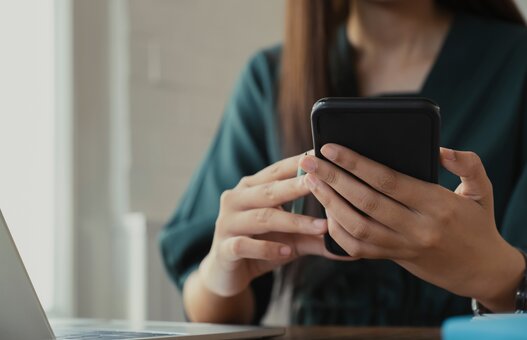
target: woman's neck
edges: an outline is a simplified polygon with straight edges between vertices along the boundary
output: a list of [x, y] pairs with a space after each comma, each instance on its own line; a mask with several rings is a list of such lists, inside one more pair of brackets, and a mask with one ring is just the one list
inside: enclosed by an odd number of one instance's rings
[[347, 27], [348, 38], [355, 51], [353, 61], [357, 76], [358, 94], [366, 96], [387, 93], [416, 92], [421, 90], [429, 74], [438, 55], [449, 28], [451, 19], [450, 14], [437, 8], [433, 0], [353, 0]]
[[451, 15], [438, 9], [433, 0], [390, 0], [386, 1], [380, 0], [353, 0], [349, 19], [347, 24], [348, 38], [355, 49], [368, 53], [395, 53], [400, 52], [407, 55], [417, 53], [416, 49], [426, 53], [427, 49], [437, 50], [437, 41], [441, 42], [448, 29]]

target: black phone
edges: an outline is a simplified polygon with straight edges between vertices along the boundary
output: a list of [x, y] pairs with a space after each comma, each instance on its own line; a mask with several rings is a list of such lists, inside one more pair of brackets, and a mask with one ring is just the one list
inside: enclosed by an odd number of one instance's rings
[[[311, 115], [312, 132], [315, 156], [322, 159], [326, 160], [320, 151], [321, 147], [328, 143], [335, 143], [351, 149], [369, 158], [385, 165], [395, 170], [425, 181], [437, 183], [438, 179], [440, 116], [439, 106], [431, 100], [424, 98], [400, 97], [370, 97], [368, 98], [324, 98], [319, 100], [314, 104]], [[332, 253], [339, 255], [348, 255], [327, 233], [324, 237], [326, 248]]]

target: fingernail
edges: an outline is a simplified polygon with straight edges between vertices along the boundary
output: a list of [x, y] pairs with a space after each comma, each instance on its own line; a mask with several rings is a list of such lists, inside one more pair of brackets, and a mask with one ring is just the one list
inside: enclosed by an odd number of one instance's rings
[[315, 230], [322, 231], [326, 229], [326, 220], [324, 219], [315, 219], [313, 222], [314, 228]]
[[337, 153], [336, 149], [334, 147], [327, 145], [325, 145], [321, 150], [322, 154], [328, 159], [332, 161], [336, 159]]
[[445, 159], [453, 161], [457, 160], [456, 159], [456, 154], [454, 150], [446, 148], [443, 148], [444, 152], [444, 155]]
[[306, 175], [304, 179], [305, 179], [307, 185], [310, 190], [314, 190], [317, 186], [317, 179], [312, 175]]
[[287, 256], [291, 254], [291, 248], [287, 246], [285, 246], [280, 248], [280, 255]]
[[315, 161], [311, 158], [313, 157], [306, 157], [302, 160], [301, 165], [301, 166], [307, 173], [311, 173], [315, 172], [317, 166]]

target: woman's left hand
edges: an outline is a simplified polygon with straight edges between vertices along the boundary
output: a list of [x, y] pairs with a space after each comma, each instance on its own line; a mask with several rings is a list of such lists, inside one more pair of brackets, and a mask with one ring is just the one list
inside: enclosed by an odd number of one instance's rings
[[[474, 153], [440, 148], [440, 162], [447, 170], [460, 177], [461, 183], [454, 192], [438, 185], [419, 180], [395, 171], [342, 146], [327, 143], [321, 150], [322, 154], [336, 165], [312, 156], [304, 156], [300, 163], [302, 167], [308, 174], [305, 179], [311, 191], [327, 210], [329, 234], [352, 257], [370, 259], [390, 259], [422, 279], [459, 295], [472, 297], [494, 312], [514, 310], [514, 294], [525, 267], [522, 255], [502, 238], [497, 229], [494, 218], [492, 185], [478, 156]], [[359, 213], [357, 209], [368, 215]]]

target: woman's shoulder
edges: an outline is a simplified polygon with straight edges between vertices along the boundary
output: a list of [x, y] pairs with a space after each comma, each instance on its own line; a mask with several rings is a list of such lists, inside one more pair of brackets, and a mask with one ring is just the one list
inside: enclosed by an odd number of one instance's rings
[[279, 73], [280, 66], [279, 66], [282, 47], [278, 44], [273, 46], [261, 49], [254, 53], [249, 58], [242, 70], [234, 89], [234, 94], [231, 99], [244, 102], [251, 101], [253, 106], [256, 105], [262, 108], [272, 108], [274, 103], [278, 87]]
[[524, 86], [525, 77], [527, 76], [527, 26], [493, 18], [463, 13], [458, 13], [455, 17], [450, 36], [451, 45], [449, 49], [450, 57], [454, 58], [460, 62], [456, 65], [466, 74], [472, 70], [471, 76], [484, 77], [480, 79], [480, 83], [487, 81], [496, 81], [496, 75], [508, 83], [512, 81], [520, 86]]
[[493, 49], [497, 52], [503, 52], [514, 51], [526, 57], [523, 61], [527, 60], [527, 26], [520, 24], [492, 18], [472, 15], [465, 15], [464, 18], [468, 23], [472, 30], [473, 38], [478, 38], [484, 40], [489, 50]]
[[282, 44], [276, 44], [261, 49], [257, 51], [249, 58], [248, 67], [256, 71], [258, 70], [262, 71], [271, 72], [278, 70], [282, 52]]
[[242, 77], [254, 83], [262, 90], [266, 88], [274, 88], [278, 79], [279, 73], [282, 45], [277, 44], [272, 46], [260, 49], [254, 53], [249, 59], [242, 73]]

